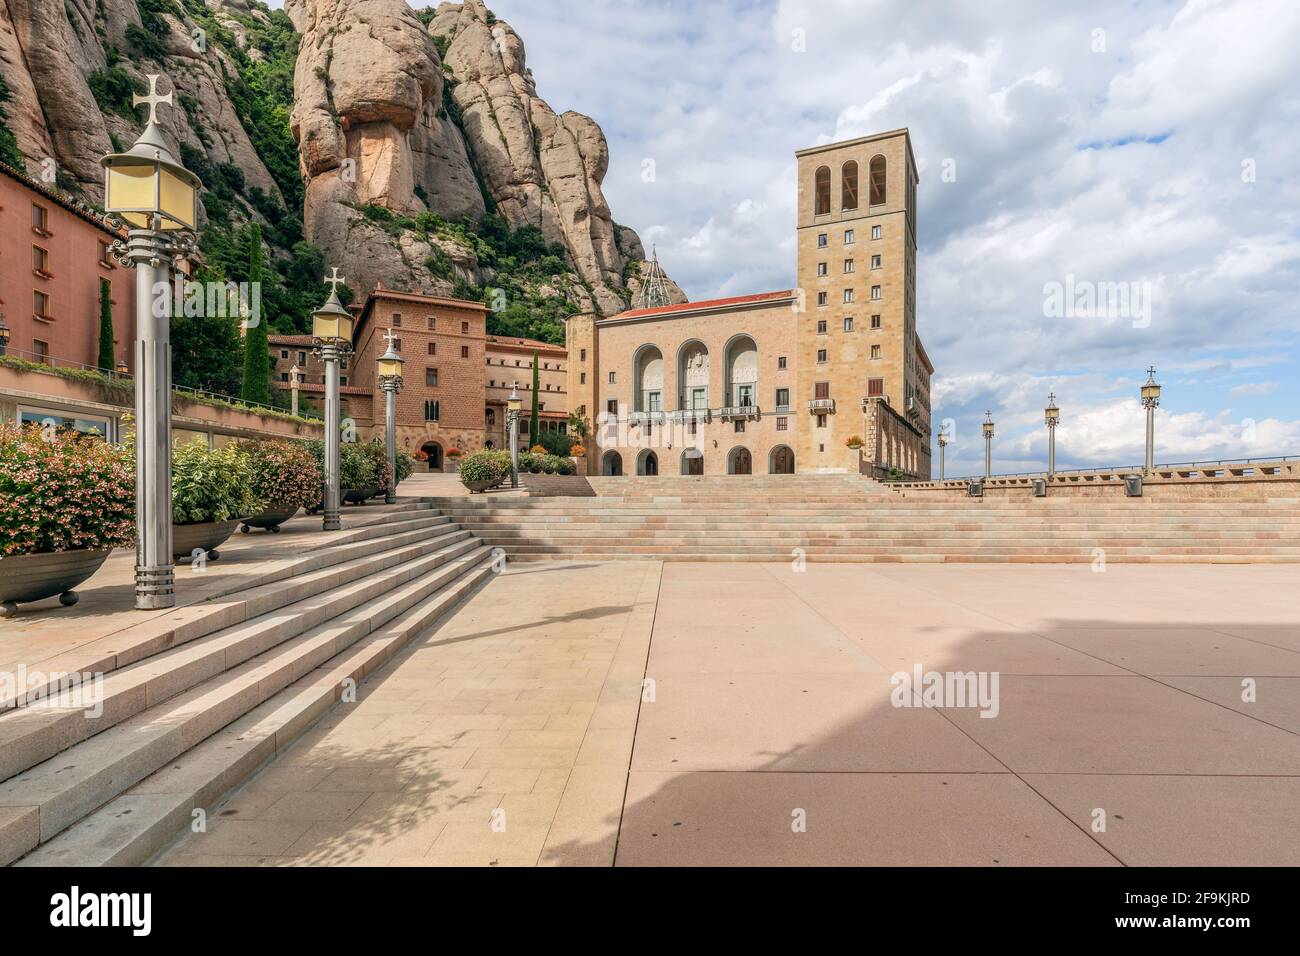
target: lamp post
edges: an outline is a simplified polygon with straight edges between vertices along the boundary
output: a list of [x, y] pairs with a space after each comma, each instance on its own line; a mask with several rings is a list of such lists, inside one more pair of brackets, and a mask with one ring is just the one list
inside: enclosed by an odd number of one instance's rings
[[343, 355], [351, 350], [353, 316], [342, 306], [337, 293], [337, 285], [344, 281], [335, 266], [324, 281], [331, 285], [331, 292], [325, 304], [312, 315], [315, 352], [322, 358], [325, 368], [325, 450], [323, 503], [324, 507], [323, 530], [340, 530], [340, 426], [339, 367]]
[[291, 404], [291, 414], [296, 417], [299, 413], [299, 367], [295, 364], [291, 367], [290, 374]]
[[507, 401], [507, 409], [511, 462], [511, 488], [518, 488], [518, 424], [523, 402], [517, 391], [517, 381], [512, 386], [512, 391]]
[[129, 371], [127, 364], [123, 360], [119, 360], [115, 363], [114, 372], [119, 378], [127, 375]]
[[991, 414], [991, 409], [986, 412], [986, 419], [982, 424], [982, 428], [985, 444], [985, 456], [984, 477], [991, 477], [991, 441], [995, 434], [994, 427], [994, 423]]
[[1148, 381], [1142, 385], [1140, 392], [1142, 405], [1146, 410], [1146, 437], [1145, 472], [1152, 472], [1154, 465], [1154, 413], [1159, 404], [1161, 386], [1154, 381], [1154, 365], [1148, 368], [1149, 377]]
[[389, 478], [385, 495], [385, 504], [392, 504], [396, 502], [396, 396], [403, 386], [402, 366], [404, 360], [395, 352], [393, 335], [391, 327], [385, 335], [388, 345], [386, 352], [378, 358], [378, 382], [385, 395], [386, 423], [386, 450], [389, 473]]
[[945, 473], [945, 450], [948, 440], [945, 432], [940, 431], [937, 437], [937, 442], [939, 447], [940, 459], [940, 473], [939, 480], [943, 482]]
[[145, 130], [128, 152], [103, 156], [101, 163], [105, 171], [105, 212], [129, 227], [126, 243], [117, 239], [112, 246], [123, 266], [134, 266], [136, 273], [135, 409], [137, 551], [135, 573], [135, 606], [141, 610], [175, 606], [172, 546], [170, 334], [170, 276], [172, 261], [189, 250], [188, 233], [193, 233], [197, 225], [200, 181], [174, 158], [157, 123], [157, 106], [172, 103], [172, 92], [161, 96], [157, 91], [158, 74], [148, 75], [150, 88], [148, 96], [133, 95], [133, 106], [145, 104], [150, 108]]
[[1045, 421], [1049, 432], [1047, 474], [1048, 478], [1053, 477], [1055, 472], [1055, 432], [1060, 416], [1060, 410], [1056, 405], [1054, 393], [1050, 393], [1048, 406], [1045, 410]]
[[5, 322], [3, 312], [0, 312], [0, 356], [6, 355], [7, 346], [11, 336], [11, 331]]

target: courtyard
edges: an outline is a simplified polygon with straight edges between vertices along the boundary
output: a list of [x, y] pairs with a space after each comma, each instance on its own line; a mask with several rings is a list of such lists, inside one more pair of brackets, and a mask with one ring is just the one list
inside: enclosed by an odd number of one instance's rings
[[[400, 652], [211, 813], [206, 831], [184, 835], [154, 860], [164, 865], [1271, 865], [1300, 863], [1300, 619], [1294, 567], [1276, 566], [1030, 566], [674, 563], [514, 562], [478, 589], [461, 608]], [[899, 674], [980, 674], [981, 699], [922, 707], [924, 693], [891, 679]]]

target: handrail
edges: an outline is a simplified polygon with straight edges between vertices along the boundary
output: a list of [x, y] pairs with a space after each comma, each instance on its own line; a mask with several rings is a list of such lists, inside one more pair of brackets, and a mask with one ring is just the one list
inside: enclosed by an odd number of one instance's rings
[[[1260, 465], [1300, 461], [1300, 456], [1279, 456], [1167, 463], [1156, 463], [1149, 472], [1185, 470], [1219, 469], [1232, 466]], [[1053, 473], [1054, 478], [1072, 475], [1139, 473], [1148, 472], [1144, 464], [1117, 467], [1105, 466], [1086, 468], [1058, 470]], [[1045, 470], [1028, 472], [994, 474], [989, 476], [973, 475], [948, 477], [912, 484], [938, 484], [942, 482], [967, 482], [977, 480], [986, 480], [1041, 477], [1048, 477]]]

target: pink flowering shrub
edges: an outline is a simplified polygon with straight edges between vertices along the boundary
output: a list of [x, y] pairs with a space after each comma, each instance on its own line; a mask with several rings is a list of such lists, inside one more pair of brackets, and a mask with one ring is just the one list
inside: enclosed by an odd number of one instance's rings
[[282, 506], [297, 507], [311, 505], [321, 500], [323, 484], [321, 469], [311, 451], [304, 442], [283, 440], [268, 441], [242, 440], [236, 443], [241, 453], [247, 456], [252, 468], [253, 493], [269, 509], [277, 509]]
[[69, 429], [48, 429], [34, 423], [20, 427], [0, 423], [0, 557], [83, 549], [104, 549], [129, 545], [134, 539], [135, 478], [132, 459], [119, 447]]

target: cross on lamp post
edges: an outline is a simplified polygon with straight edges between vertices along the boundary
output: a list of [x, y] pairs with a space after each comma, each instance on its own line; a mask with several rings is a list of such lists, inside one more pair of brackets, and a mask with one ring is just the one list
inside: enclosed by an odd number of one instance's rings
[[150, 111], [144, 132], [128, 152], [106, 155], [100, 160], [105, 172], [104, 210], [115, 221], [124, 221], [129, 228], [126, 242], [115, 240], [112, 247], [122, 265], [134, 267], [136, 275], [135, 417], [137, 556], [135, 570], [135, 606], [141, 610], [175, 606], [172, 544], [170, 316], [171, 312], [170, 277], [172, 261], [188, 253], [198, 217], [199, 179], [175, 160], [158, 125], [157, 106], [172, 103], [172, 93], [157, 93], [158, 74], [150, 74], [148, 95], [133, 94], [133, 106], [146, 104]]
[[404, 385], [402, 373], [403, 359], [396, 353], [392, 329], [389, 327], [384, 337], [388, 344], [387, 350], [378, 360], [378, 382], [385, 395], [386, 423], [386, 451], [389, 473], [385, 496], [385, 503], [392, 504], [396, 502], [395, 490], [397, 482], [396, 473], [396, 395]]
[[1048, 406], [1045, 410], [1045, 422], [1048, 428], [1049, 435], [1048, 448], [1048, 458], [1047, 475], [1049, 479], [1053, 477], [1055, 472], [1055, 433], [1060, 415], [1060, 411], [1056, 404], [1054, 393], [1050, 393]]
[[1141, 388], [1140, 392], [1142, 405], [1146, 410], [1146, 432], [1145, 471], [1149, 473], [1154, 469], [1154, 413], [1159, 404], [1161, 386], [1154, 381], [1154, 365], [1148, 368], [1149, 379]]
[[325, 368], [325, 435], [323, 497], [323, 531], [341, 529], [340, 510], [340, 431], [339, 366], [343, 355], [351, 351], [353, 317], [338, 299], [337, 286], [344, 281], [335, 266], [324, 281], [331, 285], [331, 292], [325, 304], [312, 315], [314, 352], [322, 358]]
[[984, 477], [991, 477], [991, 441], [995, 434], [994, 427], [994, 423], [991, 414], [991, 409], [986, 412], [986, 419], [982, 424], [982, 430], [985, 443], [985, 456]]

